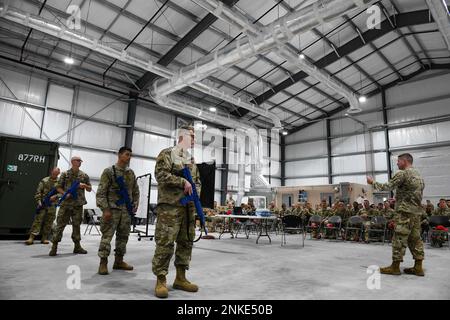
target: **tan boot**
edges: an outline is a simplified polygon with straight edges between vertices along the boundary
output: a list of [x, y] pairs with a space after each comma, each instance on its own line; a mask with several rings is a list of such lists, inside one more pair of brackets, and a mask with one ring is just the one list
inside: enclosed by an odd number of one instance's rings
[[168, 296], [168, 291], [166, 281], [166, 277], [163, 275], [159, 275], [161, 276], [157, 276], [157, 282], [155, 288], [155, 296], [159, 298], [167, 298]]
[[80, 242], [75, 242], [74, 250], [73, 253], [78, 254], [87, 254], [87, 251], [81, 247], [81, 246]]
[[129, 270], [127, 271], [133, 270], [133, 266], [130, 265], [123, 261], [123, 256], [115, 256], [115, 261], [113, 267], [113, 269], [124, 270]]
[[414, 267], [410, 268], [405, 268], [404, 271], [407, 274], [412, 274], [418, 276], [423, 276], [425, 275], [424, 272], [422, 265], [422, 261], [424, 260], [415, 260], [415, 264]]
[[25, 243], [27, 245], [32, 245], [34, 242], [35, 235], [31, 234], [30, 235], [28, 239]]
[[99, 267], [98, 272], [101, 275], [108, 275], [108, 271], [107, 264], [108, 261], [107, 258], [101, 258]]
[[53, 242], [51, 250], [49, 253], [49, 256], [56, 256], [57, 254], [57, 248], [58, 244], [57, 242]]
[[47, 236], [42, 236], [41, 241], [42, 244], [49, 244], [49, 241], [47, 240]]
[[393, 261], [391, 265], [392, 266], [381, 268], [380, 269], [380, 273], [383, 274], [397, 275], [401, 275], [401, 272], [399, 267], [400, 265], [400, 261]]
[[176, 267], [176, 276], [175, 280], [173, 284], [173, 288], [185, 291], [192, 292], [197, 292], [198, 290], [198, 286], [194, 284], [189, 282], [185, 277], [185, 269], [182, 267]]

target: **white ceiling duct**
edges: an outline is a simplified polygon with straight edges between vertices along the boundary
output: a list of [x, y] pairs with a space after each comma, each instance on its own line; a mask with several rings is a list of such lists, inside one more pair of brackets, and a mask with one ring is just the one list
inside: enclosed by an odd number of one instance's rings
[[[330, 77], [330, 75], [317, 67], [306, 59], [301, 59], [298, 54], [285, 44], [280, 43], [278, 48], [274, 51], [279, 55], [291, 63], [298, 66], [309, 75], [319, 81], [330, 89], [343, 96], [348, 100], [350, 107], [347, 112], [352, 113], [356, 113], [361, 112], [360, 104], [357, 96], [350, 90], [334, 79]], [[228, 23], [242, 30], [250, 37], [256, 38], [261, 34], [267, 33], [266, 29], [274, 28], [270, 26], [265, 28], [261, 28], [252, 23], [242, 14], [235, 9], [223, 5], [223, 3], [216, 0], [193, 0], [193, 1], [219, 18]]]
[[[0, 4], [0, 17], [25, 26], [78, 45], [107, 56], [156, 74], [164, 78], [174, 78], [175, 72], [161, 65], [153, 63], [151, 60], [144, 60], [130, 54], [126, 51], [113, 48], [93, 37], [75, 30], [66, 28], [63, 24], [59, 24], [44, 18], [27, 13], [10, 7], [6, 4]], [[204, 93], [214, 96], [248, 110], [266, 117], [271, 120], [276, 128], [281, 128], [281, 122], [278, 116], [263, 107], [260, 107], [232, 96], [205, 83], [193, 84], [192, 87]]]
[[[369, 6], [375, 0], [319, 0], [301, 9], [275, 21], [266, 29], [271, 31], [259, 34], [257, 38], [248, 37], [246, 40], [237, 40], [233, 43], [206, 56], [198, 60], [197, 62], [179, 70], [176, 75], [169, 80], [160, 81], [155, 91], [155, 95], [167, 95], [201, 80], [211, 75], [219, 70], [236, 64], [256, 55], [272, 49], [283, 43], [290, 41], [295, 35], [308, 31], [315, 27], [335, 19], [358, 7], [363, 9]], [[217, 8], [213, 14], [218, 15], [226, 7], [222, 6]]]
[[182, 98], [171, 95], [167, 96], [155, 97], [155, 102], [162, 106], [173, 111], [189, 115], [195, 118], [201, 119], [213, 123], [217, 123], [226, 126], [230, 128], [246, 130], [252, 127], [240, 122], [239, 119], [222, 115], [217, 114], [213, 112], [208, 111], [208, 106], [202, 106], [197, 102], [191, 102]]
[[450, 50], [450, 16], [449, 12], [448, 7], [445, 0], [426, 0], [426, 2], [434, 19], [437, 24], [440, 31], [444, 38], [444, 40], [447, 46], [448, 50]]

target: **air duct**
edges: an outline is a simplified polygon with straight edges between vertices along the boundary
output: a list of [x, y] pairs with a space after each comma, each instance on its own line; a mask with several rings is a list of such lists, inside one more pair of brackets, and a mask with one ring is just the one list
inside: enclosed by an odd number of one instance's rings
[[[150, 60], [143, 60], [131, 54], [124, 50], [120, 50], [109, 46], [93, 37], [75, 30], [66, 28], [64, 25], [56, 23], [50, 20], [21, 11], [10, 7], [6, 4], [0, 4], [0, 17], [5, 19], [39, 31], [52, 36], [89, 49], [93, 51], [118, 60], [146, 71], [154, 73], [164, 78], [173, 78], [177, 73], [163, 66], [154, 63]], [[219, 97], [225, 101], [232, 103], [238, 106], [266, 117], [272, 121], [275, 127], [281, 127], [281, 122], [278, 116], [263, 107], [262, 108], [232, 96], [205, 83], [192, 84], [193, 88], [207, 94]], [[188, 114], [180, 110], [180, 113]]]
[[448, 50], [450, 50], [450, 15], [448, 7], [445, 0], [426, 0], [426, 2], [434, 19], [437, 24], [447, 46]]
[[[350, 107], [347, 112], [352, 113], [356, 113], [361, 111], [360, 104], [356, 95], [350, 90], [334, 79], [330, 77], [330, 75], [317, 67], [306, 59], [301, 59], [297, 53], [284, 43], [279, 43], [279, 47], [274, 51], [279, 55], [291, 63], [298, 66], [312, 77], [319, 81], [335, 92], [340, 94], [348, 100]], [[266, 29], [274, 28], [273, 33], [276, 27], [271, 26], [263, 28], [251, 23], [246, 17], [235, 9], [223, 5], [223, 3], [216, 0], [193, 0], [193, 1], [219, 18], [228, 23], [242, 30], [251, 38], [255, 39], [262, 34], [271, 33]], [[286, 17], [287, 21], [290, 17]]]
[[[288, 42], [297, 34], [303, 33], [313, 28], [343, 15], [356, 8], [365, 8], [375, 0], [324, 0], [322, 1], [317, 1], [285, 17], [278, 19], [267, 28], [271, 32], [266, 32], [258, 35], [257, 39], [250, 37], [245, 41], [238, 39], [232, 44], [216, 51], [200, 59], [195, 63], [185, 68], [181, 68], [177, 74], [169, 80], [165, 80], [159, 81], [154, 93], [157, 95], [167, 95], [201, 80], [224, 68], [234, 65], [249, 58], [272, 49], [286, 42]], [[225, 7], [217, 7], [213, 14], [219, 16]]]

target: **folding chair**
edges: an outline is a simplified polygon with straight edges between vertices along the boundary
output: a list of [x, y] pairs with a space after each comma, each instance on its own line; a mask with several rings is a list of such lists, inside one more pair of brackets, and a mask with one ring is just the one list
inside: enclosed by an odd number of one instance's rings
[[312, 240], [312, 231], [316, 231], [316, 232], [320, 233], [321, 229], [322, 217], [319, 215], [315, 215], [311, 216], [308, 223], [306, 227], [306, 232], [310, 231], [310, 236]]
[[281, 233], [282, 237], [281, 246], [286, 245], [286, 233], [291, 231], [296, 233], [300, 231], [302, 235], [302, 245], [304, 248], [304, 244], [306, 236], [302, 221], [302, 219], [300, 216], [290, 215], [286, 215], [281, 218], [282, 228]]
[[344, 241], [348, 241], [348, 233], [349, 231], [353, 231], [357, 233], [359, 242], [362, 238], [363, 226], [363, 219], [359, 216], [351, 216], [347, 222], [347, 225], [345, 229]]
[[327, 231], [330, 231], [331, 233], [335, 233], [336, 237], [336, 240], [338, 240], [338, 237], [341, 230], [342, 220], [343, 219], [339, 216], [332, 216], [327, 219], [329, 225], [330, 224], [333, 226], [328, 226], [325, 224], [323, 228], [324, 228], [325, 232], [325, 238], [327, 235]]
[[382, 234], [382, 241], [384, 246], [387, 230], [387, 220], [385, 217], [381, 216], [375, 216], [371, 218], [370, 225], [368, 230], [369, 236], [369, 241], [374, 239], [378, 240], [380, 238], [371, 238], [371, 234]]
[[431, 216], [429, 221], [430, 231], [429, 233], [430, 237], [430, 242], [433, 247], [442, 247], [442, 242], [437, 239], [442, 239], [448, 244], [450, 249], [450, 244], [448, 240], [449, 238], [449, 232], [447, 231], [436, 230], [435, 228], [440, 225], [441, 225], [446, 228], [450, 228], [450, 217], [448, 216]]
[[86, 233], [89, 227], [90, 227], [89, 232], [90, 235], [93, 227], [95, 227], [96, 230], [98, 235], [102, 235], [101, 234], [97, 226], [98, 219], [97, 219], [98, 217], [95, 212], [95, 209], [87, 209], [88, 215], [89, 213], [89, 218], [88, 223], [85, 230], [84, 235], [86, 235]]

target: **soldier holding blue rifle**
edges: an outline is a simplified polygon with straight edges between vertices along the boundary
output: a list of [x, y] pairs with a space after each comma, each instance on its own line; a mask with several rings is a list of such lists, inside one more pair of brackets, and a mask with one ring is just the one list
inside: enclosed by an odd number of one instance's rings
[[111, 250], [111, 242], [115, 232], [116, 235], [115, 254], [115, 261], [112, 269], [129, 270], [134, 270], [132, 266], [123, 261], [123, 257], [125, 254], [130, 231], [131, 217], [134, 216], [138, 208], [139, 200], [139, 190], [133, 170], [128, 167], [132, 154], [131, 148], [125, 147], [121, 147], [118, 152], [118, 159], [116, 164], [105, 169], [102, 174], [96, 196], [97, 205], [103, 212], [101, 223], [101, 230], [102, 236], [98, 252], [100, 259], [100, 263], [98, 273], [104, 275], [108, 275], [107, 260]]
[[[192, 156], [187, 150], [194, 148], [194, 127], [187, 126], [180, 128], [178, 136], [178, 145], [162, 150], [156, 159], [155, 174], [158, 185], [158, 196], [157, 219], [155, 234], [156, 247], [152, 263], [152, 271], [158, 277], [155, 289], [155, 295], [160, 298], [166, 298], [168, 294], [166, 279], [171, 258], [175, 252], [176, 277], [172, 288], [192, 292], [198, 291], [198, 286], [188, 281], [185, 276], [185, 272], [189, 267], [195, 233], [195, 201], [184, 202], [185, 196], [193, 196], [193, 183], [199, 196], [200, 192], [200, 175]], [[191, 176], [187, 179], [183, 173], [184, 168], [188, 168]], [[176, 241], [176, 250], [174, 244]], [[191, 182], [187, 181], [192, 178]]]
[[55, 219], [56, 213], [56, 207], [57, 195], [56, 186], [60, 170], [59, 168], [54, 168], [51, 172], [50, 176], [44, 178], [39, 182], [35, 197], [37, 204], [36, 213], [35, 211], [34, 220], [30, 232], [29, 238], [25, 243], [28, 245], [32, 245], [35, 237], [41, 232], [41, 243], [45, 244], [49, 244], [48, 237], [51, 231], [52, 225]]
[[83, 160], [77, 156], [71, 157], [71, 162], [72, 168], [62, 173], [56, 185], [56, 189], [60, 198], [57, 205], [60, 206], [57, 218], [57, 225], [54, 231], [52, 242], [53, 242], [51, 251], [49, 253], [50, 256], [56, 256], [58, 244], [61, 240], [65, 226], [69, 223], [69, 219], [72, 218], [72, 239], [74, 243], [74, 253], [85, 254], [88, 252], [82, 248], [80, 242], [81, 240], [80, 227], [82, 220], [83, 205], [87, 203], [85, 196], [85, 191], [91, 192], [92, 188], [89, 177], [88, 175], [79, 169]]

